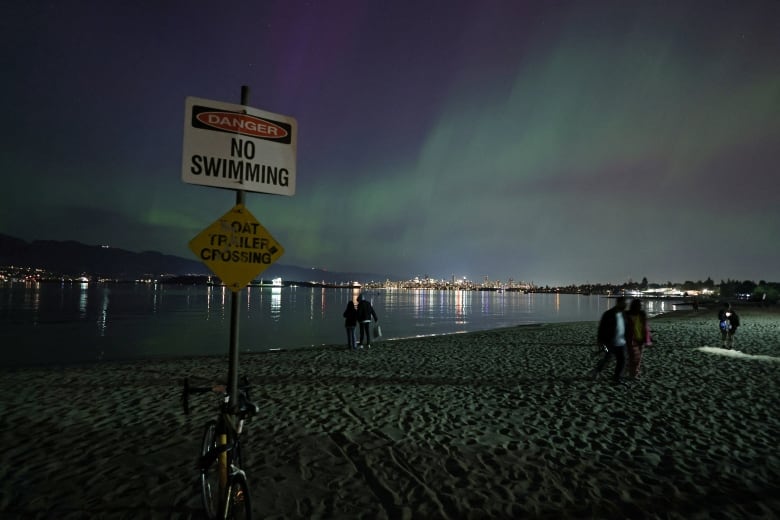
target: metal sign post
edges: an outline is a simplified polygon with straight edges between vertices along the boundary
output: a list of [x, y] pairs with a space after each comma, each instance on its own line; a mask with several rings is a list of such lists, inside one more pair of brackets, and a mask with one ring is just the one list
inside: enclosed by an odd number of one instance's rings
[[[228, 383], [229, 393], [229, 406], [234, 413], [238, 408], [238, 362], [239, 352], [238, 348], [239, 332], [239, 311], [240, 297], [243, 289], [236, 291], [231, 291], [231, 308], [230, 331]], [[246, 84], [241, 87], [241, 99], [240, 104], [247, 107], [249, 100], [249, 88]], [[245, 192], [242, 190], [236, 190], [236, 204], [245, 205]]]

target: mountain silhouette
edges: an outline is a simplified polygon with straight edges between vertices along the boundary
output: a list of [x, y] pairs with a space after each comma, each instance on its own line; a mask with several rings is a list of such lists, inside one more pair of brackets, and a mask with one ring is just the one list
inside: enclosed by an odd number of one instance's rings
[[[212, 274], [208, 267], [198, 260], [163, 254], [155, 251], [133, 252], [119, 248], [89, 245], [74, 241], [37, 240], [29, 242], [0, 233], [0, 266], [14, 266], [39, 268], [59, 276], [90, 276], [127, 281], [147, 277], [159, 278], [165, 276], [181, 277], [185, 276], [200, 277]], [[391, 277], [385, 274], [334, 272], [316, 268], [305, 268], [274, 263], [259, 276], [267, 280], [278, 277], [286, 281], [319, 282], [334, 284], [356, 281], [365, 282], [373, 280], [382, 281]]]

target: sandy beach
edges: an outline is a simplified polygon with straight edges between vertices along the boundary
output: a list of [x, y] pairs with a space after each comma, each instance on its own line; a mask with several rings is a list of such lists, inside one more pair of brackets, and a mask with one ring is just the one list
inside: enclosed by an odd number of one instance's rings
[[[243, 446], [256, 518], [686, 518], [776, 518], [780, 509], [780, 310], [739, 307], [742, 323], [733, 352], [721, 350], [714, 309], [675, 312], [651, 320], [655, 346], [646, 350], [641, 379], [627, 386], [610, 386], [607, 374], [595, 381], [586, 376], [597, 360], [593, 353], [596, 322], [514, 327], [484, 332], [377, 343], [371, 350], [352, 352], [341, 346], [241, 356], [241, 372], [254, 383], [253, 399], [262, 405], [261, 413], [250, 422]], [[185, 417], [179, 403], [182, 377], [191, 376], [202, 382], [225, 378], [227, 357], [219, 357], [8, 370], [0, 372], [1, 455], [0, 514], [1, 518], [201, 518], [195, 463], [204, 422], [214, 416], [216, 396], [193, 397], [194, 413]]]

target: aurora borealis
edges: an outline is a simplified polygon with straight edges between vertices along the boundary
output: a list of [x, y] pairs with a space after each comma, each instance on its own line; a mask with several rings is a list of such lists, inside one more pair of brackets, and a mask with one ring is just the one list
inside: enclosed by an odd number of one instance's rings
[[242, 84], [251, 87], [249, 106], [295, 117], [299, 123], [296, 192], [294, 197], [247, 194], [247, 207], [286, 249], [280, 263], [340, 271], [523, 280], [547, 285], [648, 279], [655, 282], [729, 278], [780, 281], [780, 1], [519, 1], [477, 2], [341, 1], [197, 2], [17, 2], [3, 7], [4, 119], [0, 232], [26, 239], [70, 240], [191, 257], [188, 241], [234, 204], [233, 192], [181, 183], [182, 116], [187, 95], [237, 104]]

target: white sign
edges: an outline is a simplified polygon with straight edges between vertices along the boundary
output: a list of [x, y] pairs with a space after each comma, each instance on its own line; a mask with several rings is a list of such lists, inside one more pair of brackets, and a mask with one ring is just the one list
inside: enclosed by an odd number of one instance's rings
[[191, 97], [187, 97], [185, 103], [184, 135], [183, 139], [182, 182], [214, 187], [291, 196], [295, 193], [297, 135], [297, 123], [294, 118], [245, 106]]

